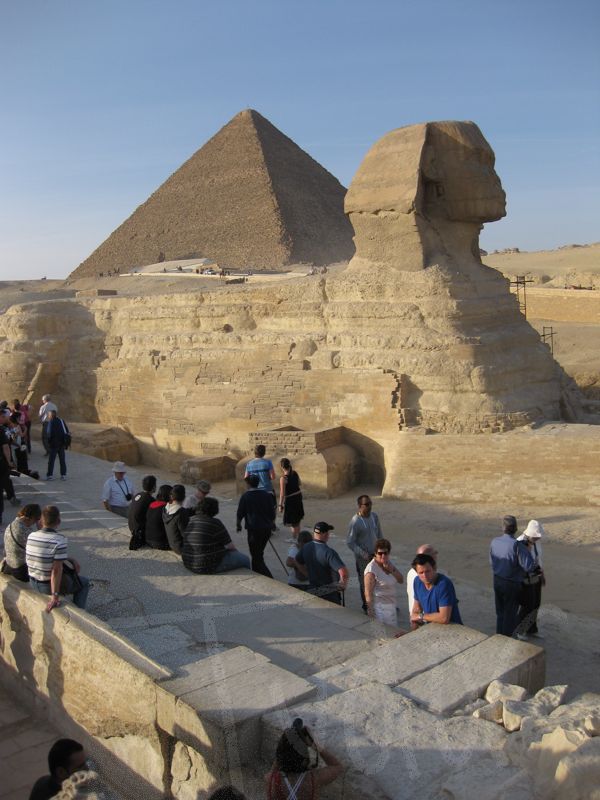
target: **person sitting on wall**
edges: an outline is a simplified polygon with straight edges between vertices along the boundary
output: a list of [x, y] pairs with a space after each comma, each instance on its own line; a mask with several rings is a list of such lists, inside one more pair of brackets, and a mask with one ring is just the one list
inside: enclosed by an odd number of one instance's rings
[[133, 484], [126, 476], [126, 465], [121, 460], [114, 463], [112, 470], [113, 474], [105, 483], [103, 489], [101, 498], [105, 509], [124, 518], [128, 518], [129, 505], [132, 499], [134, 492], [134, 488]]
[[26, 561], [26, 542], [31, 531], [38, 528], [41, 515], [41, 507], [36, 504], [27, 504], [20, 509], [16, 517], [6, 528], [4, 534], [4, 541], [5, 559], [2, 563], [2, 572], [11, 575], [21, 582], [28, 582], [29, 578]]
[[61, 791], [62, 782], [78, 771], [86, 769], [87, 756], [82, 745], [73, 739], [59, 739], [53, 744], [48, 753], [48, 760], [49, 774], [38, 779], [34, 785], [29, 796], [29, 800], [49, 800]]
[[201, 500], [211, 492], [211, 485], [209, 481], [202, 479], [196, 485], [196, 490], [193, 494], [186, 496], [184, 503], [183, 502], [184, 508], [194, 511]]
[[219, 504], [215, 497], [205, 496], [197, 505], [195, 514], [191, 517], [183, 534], [182, 560], [185, 567], [194, 573], [203, 574], [217, 574], [241, 568], [250, 569], [251, 565], [249, 557], [236, 549], [227, 530], [221, 521], [215, 517], [219, 511]]
[[154, 500], [153, 493], [156, 489], [156, 478], [153, 474], [143, 477], [142, 484], [142, 491], [134, 495], [128, 511], [128, 523], [131, 534], [131, 538], [129, 546], [129, 550], [136, 550], [145, 545], [145, 535], [147, 511], [150, 505]]
[[168, 503], [163, 510], [163, 521], [168, 542], [171, 550], [181, 556], [183, 541], [183, 533], [187, 525], [191, 511], [183, 507], [183, 503], [185, 499], [185, 486], [178, 484], [173, 486]]
[[147, 511], [146, 517], [145, 538], [147, 546], [153, 549], [164, 550], [170, 550], [165, 528], [163, 517], [163, 511], [170, 499], [171, 491], [173, 486], [166, 484], [160, 486], [155, 499], [150, 504]]
[[89, 579], [80, 574], [80, 566], [77, 560], [69, 557], [67, 552], [68, 544], [66, 537], [58, 531], [61, 521], [59, 509], [55, 506], [49, 505], [42, 510], [41, 520], [43, 527], [29, 534], [26, 545], [26, 561], [31, 588], [40, 593], [52, 596], [45, 609], [49, 612], [60, 605], [60, 595], [73, 595], [73, 602], [78, 608], [85, 609], [88, 595], [91, 585]]
[[450, 624], [448, 623], [462, 624], [454, 586], [450, 579], [436, 570], [436, 564], [432, 556], [427, 554], [418, 554], [413, 560], [412, 564], [418, 576], [414, 579], [414, 602], [411, 617], [411, 629], [415, 630], [420, 626], [426, 623]]

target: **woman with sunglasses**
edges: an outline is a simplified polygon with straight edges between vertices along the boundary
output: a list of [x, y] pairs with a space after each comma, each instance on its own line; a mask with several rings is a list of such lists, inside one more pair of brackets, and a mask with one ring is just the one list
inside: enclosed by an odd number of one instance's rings
[[364, 570], [365, 594], [368, 616], [390, 626], [397, 626], [397, 584], [403, 582], [403, 577], [401, 573], [390, 560], [391, 543], [386, 539], [380, 538], [375, 541], [374, 556]]

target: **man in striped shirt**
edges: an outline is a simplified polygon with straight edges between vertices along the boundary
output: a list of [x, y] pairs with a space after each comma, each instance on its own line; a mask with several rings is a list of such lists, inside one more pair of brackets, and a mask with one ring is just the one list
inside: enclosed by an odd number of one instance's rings
[[[61, 521], [59, 509], [51, 505], [43, 508], [41, 517], [43, 528], [29, 535], [26, 546], [26, 561], [29, 573], [31, 587], [38, 592], [52, 596], [45, 609], [49, 612], [60, 604], [60, 594], [72, 594], [74, 603], [80, 608], [85, 608], [90, 586], [89, 579], [80, 574], [80, 565], [75, 559], [68, 557], [66, 537], [57, 531]], [[74, 568], [76, 575], [72, 576], [65, 573], [63, 567], [67, 559]]]

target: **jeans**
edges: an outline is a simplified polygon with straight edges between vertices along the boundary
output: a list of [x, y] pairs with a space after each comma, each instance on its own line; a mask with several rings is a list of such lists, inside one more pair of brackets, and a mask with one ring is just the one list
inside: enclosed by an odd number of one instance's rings
[[214, 572], [217, 574], [232, 570], [243, 568], [250, 569], [251, 565], [250, 560], [247, 555], [237, 550], [227, 550]]
[[253, 571], [271, 578], [273, 577], [264, 560], [264, 551], [271, 535], [271, 530], [265, 530], [247, 529], [248, 544], [251, 556], [252, 563], [251, 567]]
[[[67, 576], [63, 576], [63, 580], [67, 583], [67, 590], [64, 594], [72, 594], [74, 604], [81, 609], [85, 609], [90, 588], [91, 588], [89, 578], [78, 574], [79, 581], [82, 587], [73, 592], [73, 582], [71, 578]], [[42, 582], [30, 577], [30, 584], [34, 590], [42, 594], [51, 595], [51, 582]]]
[[56, 456], [58, 455], [60, 466], [60, 472], [61, 476], [66, 477], [67, 471], [64, 447], [54, 448], [50, 446], [47, 469], [47, 477], [51, 477], [53, 473]]
[[496, 615], [496, 633], [512, 637], [516, 630], [519, 623], [519, 607], [521, 584], [495, 575], [494, 576], [494, 588]]

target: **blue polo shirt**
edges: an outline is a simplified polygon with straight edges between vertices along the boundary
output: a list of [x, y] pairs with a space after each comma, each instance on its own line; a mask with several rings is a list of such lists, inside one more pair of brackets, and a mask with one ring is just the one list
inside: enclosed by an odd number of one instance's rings
[[414, 580], [414, 597], [419, 603], [424, 613], [426, 614], [439, 612], [440, 608], [451, 606], [452, 610], [450, 620], [451, 623], [462, 624], [462, 620], [458, 608], [458, 602], [452, 581], [445, 575], [438, 573], [432, 588], [428, 590], [422, 580], [417, 575]]

